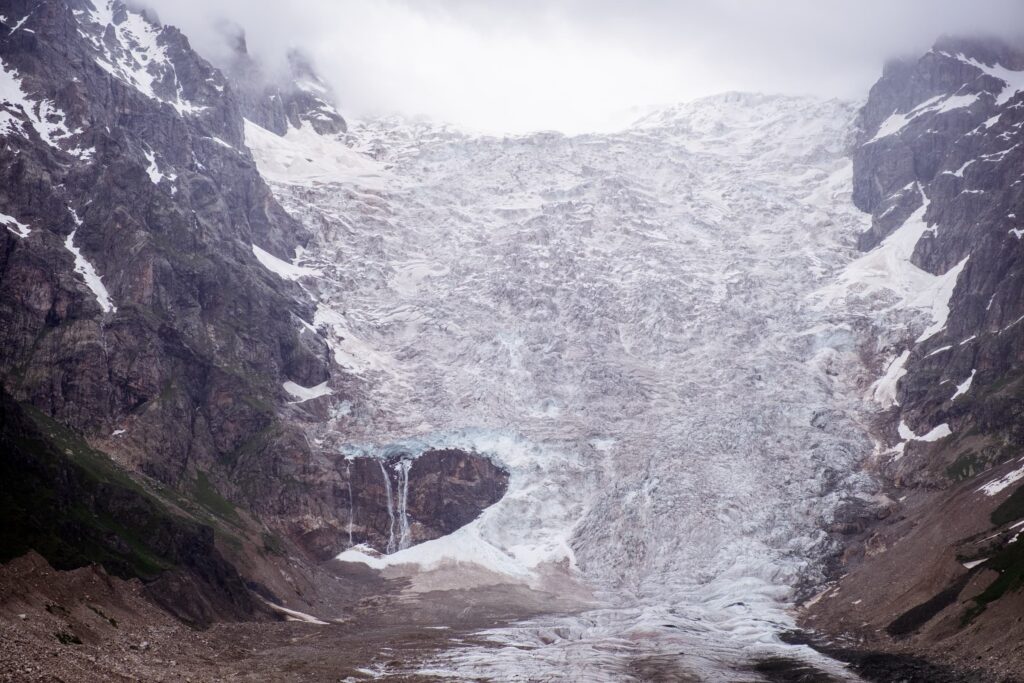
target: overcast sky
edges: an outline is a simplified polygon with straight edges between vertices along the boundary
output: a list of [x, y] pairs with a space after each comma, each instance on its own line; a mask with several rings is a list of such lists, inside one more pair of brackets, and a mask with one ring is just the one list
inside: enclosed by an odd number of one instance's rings
[[425, 116], [491, 132], [555, 129], [572, 132], [605, 128], [624, 119], [633, 108], [670, 103], [729, 90], [796, 93], [861, 99], [889, 56], [922, 53], [942, 33], [994, 33], [1018, 40], [1024, 23], [1024, 0], [705, 0], [700, 2], [655, 0], [379, 0], [150, 0], [164, 22], [180, 26], [200, 50], [215, 62], [221, 40], [213, 26], [224, 17], [246, 28], [250, 51], [272, 62], [294, 44], [309, 53], [337, 92], [341, 113], [354, 118], [390, 113]]

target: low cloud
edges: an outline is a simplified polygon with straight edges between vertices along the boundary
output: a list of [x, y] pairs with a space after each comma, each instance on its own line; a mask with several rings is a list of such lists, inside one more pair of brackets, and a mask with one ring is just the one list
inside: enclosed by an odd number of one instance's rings
[[272, 64], [288, 49], [297, 46], [309, 54], [338, 93], [340, 109], [351, 118], [395, 113], [429, 117], [491, 132], [557, 129], [572, 132], [605, 128], [624, 120], [632, 109], [732, 90], [796, 93], [862, 99], [888, 57], [925, 52], [939, 35], [988, 33], [1019, 42], [1024, 22], [1024, 4], [1016, 0], [902, 0], [862, 0], [856, 3], [797, 0], [759, 3], [731, 0], [708, 2], [577, 0], [441, 0], [431, 3], [397, 0], [296, 0], [288, 5], [250, 0], [149, 0], [164, 21], [182, 27], [200, 51], [216, 62], [224, 56], [224, 42], [215, 26], [226, 18], [246, 28], [250, 50]]

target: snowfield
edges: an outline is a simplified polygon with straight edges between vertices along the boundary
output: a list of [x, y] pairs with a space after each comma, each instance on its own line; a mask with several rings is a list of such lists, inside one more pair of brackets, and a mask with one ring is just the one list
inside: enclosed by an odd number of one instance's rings
[[[855, 259], [854, 239], [869, 223], [850, 201], [851, 163], [845, 156], [855, 104], [730, 93], [655, 112], [620, 133], [569, 137], [552, 132], [502, 138], [473, 135], [448, 127], [394, 120], [360, 122], [327, 160], [316, 154], [334, 143], [299, 133], [272, 140], [249, 126], [247, 141], [283, 205], [319, 235], [302, 262], [321, 276], [300, 282], [319, 303], [315, 327], [364, 385], [352, 408], [311, 432], [311, 440], [328, 453], [381, 452], [392, 444], [459, 445], [484, 452], [510, 469], [507, 497], [454, 535], [377, 558], [354, 548], [341, 557], [387, 571], [459, 575], [461, 562], [481, 565], [499, 582], [523, 582], [542, 590], [553, 571], [568, 576], [595, 596], [596, 607], [575, 615], [552, 615], [487, 634], [502, 648], [458, 647], [424, 669], [464, 677], [623, 681], [629, 661], [668, 653], [703, 680], [736, 680], [736, 665], [765, 653], [804, 658], [831, 672], [839, 667], [805, 648], [783, 645], [776, 634], [793, 624], [789, 611], [799, 580], [821, 580], [817, 562], [832, 547], [822, 527], [843, 497], [873, 494], [872, 483], [854, 470], [873, 446], [857, 417], [864, 404], [854, 381], [863, 378], [844, 296], [820, 297]], [[900, 363], [877, 393], [890, 400]], [[885, 267], [903, 267], [885, 255]]]

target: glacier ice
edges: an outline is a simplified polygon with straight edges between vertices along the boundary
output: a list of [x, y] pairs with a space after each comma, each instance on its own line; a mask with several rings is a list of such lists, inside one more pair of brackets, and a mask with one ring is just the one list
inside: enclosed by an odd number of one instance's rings
[[[490, 138], [431, 123], [386, 119], [356, 122], [345, 139], [270, 138], [247, 125], [247, 144], [283, 206], [318, 234], [304, 261], [322, 277], [301, 282], [319, 307], [313, 325], [362, 383], [364, 395], [337, 421], [312, 428], [312, 441], [326, 451], [382, 454], [380, 444], [452, 445], [485, 453], [509, 469], [509, 493], [474, 522], [447, 537], [376, 557], [350, 547], [341, 556], [390, 571], [457, 573], [467, 563], [540, 590], [555, 572], [589, 590], [594, 602], [577, 614], [541, 617], [486, 633], [499, 648], [464, 645], [424, 665], [425, 669], [471, 676], [572, 677], [578, 680], [621, 680], [624, 663], [644, 653], [672, 653], [706, 680], [734, 680], [736, 661], [779, 650], [837, 668], [806, 648], [783, 645], [777, 634], [791, 625], [796, 583], [821, 580], [818, 562], [833, 546], [822, 529], [840, 500], [872, 489], [856, 465], [873, 447], [857, 415], [864, 405], [856, 381], [865, 377], [849, 322], [848, 297], [821, 298], [857, 255], [853, 243], [868, 221], [850, 202], [851, 163], [845, 154], [856, 106], [845, 102], [732, 93], [662, 110], [615, 134], [567, 136], [549, 133]], [[330, 163], [305, 162], [323, 148], [334, 149]], [[392, 546], [401, 545], [400, 520], [396, 520]], [[290, 161], [274, 160], [283, 145]]]

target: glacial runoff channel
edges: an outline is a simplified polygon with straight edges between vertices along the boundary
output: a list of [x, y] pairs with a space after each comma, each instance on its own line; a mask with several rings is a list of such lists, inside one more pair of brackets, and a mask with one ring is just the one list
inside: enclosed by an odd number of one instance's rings
[[730, 93], [655, 112], [617, 133], [570, 136], [550, 132], [500, 138], [401, 120], [364, 121], [338, 140], [294, 128], [282, 139], [248, 124], [247, 142], [279, 200], [318, 237], [280, 274], [298, 280], [318, 305], [309, 331], [323, 336], [348, 374], [345, 397], [311, 439], [328, 452], [453, 444], [487, 454], [510, 470], [509, 492], [471, 524], [445, 537], [381, 556], [339, 547], [342, 559], [417, 576], [432, 588], [508, 583], [579, 596], [579, 609], [543, 615], [480, 634], [490, 645], [456, 645], [421, 668], [442, 676], [504, 680], [630, 681], [651, 667], [700, 681], [761, 680], [750, 664], [773, 655], [802, 660], [844, 679], [844, 668], [806, 648], [783, 644], [778, 635], [792, 625], [797, 588], [822, 582], [821, 561], [833, 548], [825, 529], [841, 499], [873, 494], [872, 484], [856, 467], [873, 447], [861, 423], [863, 374], [846, 310], [817, 297], [855, 256], [854, 239], [868, 221], [850, 202], [851, 164], [846, 155], [856, 108], [852, 103]]

